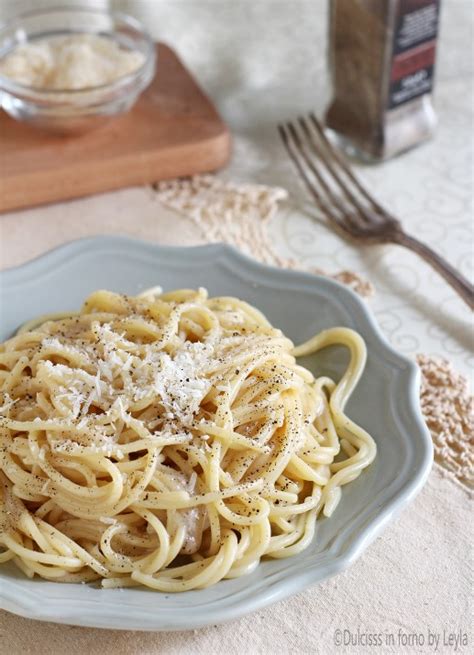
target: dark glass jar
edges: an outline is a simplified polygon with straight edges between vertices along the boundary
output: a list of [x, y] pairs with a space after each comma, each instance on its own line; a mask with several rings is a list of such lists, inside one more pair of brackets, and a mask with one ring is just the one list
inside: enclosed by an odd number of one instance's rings
[[330, 0], [329, 55], [333, 96], [326, 114], [326, 123], [338, 136], [343, 145], [364, 160], [382, 160], [403, 152], [432, 136], [436, 123], [432, 102], [432, 94], [440, 0]]

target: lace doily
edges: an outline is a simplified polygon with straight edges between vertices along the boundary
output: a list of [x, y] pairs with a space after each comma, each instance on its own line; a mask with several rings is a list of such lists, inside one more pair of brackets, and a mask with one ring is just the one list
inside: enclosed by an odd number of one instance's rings
[[461, 483], [472, 489], [474, 485], [474, 401], [469, 389], [467, 380], [455, 371], [452, 365], [447, 360], [420, 354], [416, 358], [422, 374], [420, 394], [421, 407], [424, 417], [433, 439], [435, 460], [455, 477]]
[[[154, 187], [160, 200], [164, 205], [181, 213], [191, 219], [200, 230], [204, 238], [210, 242], [224, 242], [235, 246], [244, 252], [265, 263], [288, 268], [301, 268], [295, 260], [282, 257], [274, 249], [267, 231], [268, 225], [277, 213], [280, 202], [288, 197], [287, 190], [277, 187], [269, 187], [264, 185], [233, 183], [211, 175], [195, 176], [195, 177], [157, 183]], [[306, 270], [333, 278], [347, 285], [363, 297], [370, 297], [374, 291], [372, 284], [352, 271], [342, 271], [332, 274], [315, 267]]]

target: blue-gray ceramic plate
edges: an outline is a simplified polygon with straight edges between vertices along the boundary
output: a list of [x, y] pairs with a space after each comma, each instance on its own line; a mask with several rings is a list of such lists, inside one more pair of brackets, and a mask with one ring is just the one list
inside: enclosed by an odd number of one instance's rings
[[[298, 592], [349, 567], [393, 516], [410, 502], [423, 485], [432, 463], [432, 443], [419, 410], [417, 366], [390, 347], [380, 332], [363, 301], [345, 287], [325, 277], [267, 267], [247, 258], [228, 246], [212, 245], [191, 248], [163, 247], [119, 237], [100, 237], [72, 242], [20, 267], [0, 273], [0, 340], [9, 337], [21, 323], [40, 314], [77, 309], [86, 295], [99, 288], [132, 294], [159, 283], [164, 289], [205, 286], [212, 295], [235, 295], [258, 307], [297, 344], [321, 330], [333, 326], [348, 326], [358, 331], [367, 342], [368, 358], [366, 370], [347, 408], [347, 413], [370, 432], [377, 442], [378, 455], [374, 463], [355, 481], [344, 488], [342, 500], [333, 517], [319, 521], [314, 543], [299, 555], [288, 559], [264, 561], [250, 576], [220, 582], [210, 588], [177, 594], [166, 594], [140, 588], [103, 590], [86, 585], [63, 584], [28, 578], [9, 564], [0, 566], [0, 606], [8, 611], [36, 619], [79, 625], [119, 629], [166, 630], [192, 629], [233, 619]], [[329, 349], [305, 360], [304, 364], [320, 375], [325, 373], [336, 376], [343, 370], [346, 354], [343, 350]]]

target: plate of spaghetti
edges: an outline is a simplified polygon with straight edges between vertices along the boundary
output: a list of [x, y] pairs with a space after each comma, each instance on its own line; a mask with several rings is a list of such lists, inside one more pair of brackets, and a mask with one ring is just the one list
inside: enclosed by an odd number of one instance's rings
[[153, 630], [188, 629], [234, 618], [295, 593], [346, 568], [362, 552], [390, 517], [407, 503], [421, 487], [431, 467], [432, 445], [418, 408], [416, 365], [396, 353], [385, 341], [360, 298], [331, 279], [262, 266], [224, 245], [183, 248], [162, 247], [118, 237], [102, 237], [73, 242], [21, 267], [1, 273], [0, 416], [0, 606], [31, 618], [98, 627]]

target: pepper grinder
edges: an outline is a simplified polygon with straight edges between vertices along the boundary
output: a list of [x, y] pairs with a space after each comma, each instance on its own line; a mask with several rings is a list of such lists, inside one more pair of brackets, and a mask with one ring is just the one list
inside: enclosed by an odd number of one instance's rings
[[349, 153], [365, 161], [378, 161], [392, 157], [424, 141], [433, 135], [436, 122], [432, 101], [432, 93], [439, 18], [440, 0], [330, 0], [329, 57], [333, 95], [326, 113], [326, 123]]

